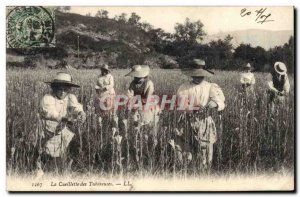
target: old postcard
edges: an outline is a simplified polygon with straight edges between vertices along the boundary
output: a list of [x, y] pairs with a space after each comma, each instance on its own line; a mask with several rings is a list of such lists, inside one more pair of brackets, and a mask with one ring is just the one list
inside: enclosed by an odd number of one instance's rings
[[171, 192], [180, 191], [295, 191], [295, 108], [294, 7], [269, 7], [263, 6], [247, 7], [127, 7], [29, 6], [6, 6], [6, 175], [8, 191], [153, 191]]

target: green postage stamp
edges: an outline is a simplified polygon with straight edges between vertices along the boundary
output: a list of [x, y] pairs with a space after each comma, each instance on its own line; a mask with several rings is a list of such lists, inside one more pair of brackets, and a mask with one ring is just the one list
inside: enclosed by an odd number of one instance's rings
[[8, 48], [16, 48], [39, 47], [55, 47], [55, 17], [53, 8], [48, 8], [35, 6], [25, 7], [19, 6], [17, 7], [7, 7], [6, 25], [7, 25], [6, 33], [7, 45]]

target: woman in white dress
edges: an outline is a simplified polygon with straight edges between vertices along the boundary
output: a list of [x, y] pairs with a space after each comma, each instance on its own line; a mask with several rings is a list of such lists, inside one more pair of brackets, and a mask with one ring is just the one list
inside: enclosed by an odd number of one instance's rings
[[213, 76], [213, 72], [204, 69], [205, 61], [196, 58], [191, 64], [197, 67], [182, 72], [192, 79], [190, 81], [186, 82], [180, 86], [177, 92], [177, 99], [178, 97], [177, 106], [178, 106], [177, 110], [184, 112], [187, 116], [189, 124], [189, 128], [186, 132], [186, 136], [177, 136], [177, 142], [182, 145], [183, 150], [191, 152], [193, 159], [200, 159], [200, 164], [203, 168], [201, 169], [210, 169], [213, 157], [213, 146], [217, 139], [217, 135], [215, 122], [208, 112], [206, 111], [210, 109], [215, 109], [218, 111], [222, 111], [225, 107], [225, 98], [221, 88], [217, 84], [206, 81], [205, 77]]
[[242, 74], [241, 72], [241, 77], [240, 81], [242, 86], [243, 94], [244, 92], [246, 96], [254, 95], [254, 85], [256, 81], [255, 82], [255, 77], [253, 73], [251, 72], [252, 68], [249, 62], [244, 68], [245, 70]]
[[115, 93], [116, 95], [114, 88], [114, 79], [112, 75], [108, 66], [109, 65], [105, 65], [101, 67], [101, 74], [98, 76], [96, 85], [95, 86], [96, 93], [97, 93], [94, 100], [96, 112], [99, 116], [103, 117], [108, 116], [115, 114], [114, 111], [114, 105]]

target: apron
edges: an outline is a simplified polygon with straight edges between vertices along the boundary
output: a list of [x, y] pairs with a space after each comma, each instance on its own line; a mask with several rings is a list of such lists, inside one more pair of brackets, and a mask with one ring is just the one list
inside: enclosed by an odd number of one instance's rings
[[68, 148], [69, 144], [73, 138], [75, 134], [72, 132], [66, 127], [63, 130], [46, 141], [45, 146], [45, 152], [51, 156], [54, 157], [58, 157], [65, 156]]

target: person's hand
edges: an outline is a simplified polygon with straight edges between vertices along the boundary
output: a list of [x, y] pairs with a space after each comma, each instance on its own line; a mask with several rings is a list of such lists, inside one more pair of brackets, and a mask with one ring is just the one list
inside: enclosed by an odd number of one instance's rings
[[61, 120], [61, 122], [67, 123], [71, 121], [69, 117], [62, 117]]
[[208, 109], [204, 106], [200, 105], [199, 108], [199, 112], [204, 112]]
[[280, 96], [283, 96], [284, 94], [284, 93], [279, 91], [276, 93]]
[[208, 106], [207, 104], [208, 108], [216, 108], [218, 106], [216, 102], [212, 101], [209, 101]]
[[77, 119], [78, 122], [82, 124], [85, 122], [86, 118], [86, 114], [83, 112], [79, 112]]

